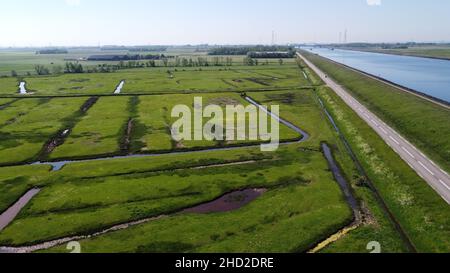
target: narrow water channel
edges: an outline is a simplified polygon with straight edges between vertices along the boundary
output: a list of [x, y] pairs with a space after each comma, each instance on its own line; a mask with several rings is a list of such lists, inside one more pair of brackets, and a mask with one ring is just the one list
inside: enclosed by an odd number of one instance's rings
[[0, 216], [0, 231], [1, 231], [9, 225], [16, 217], [20, 212], [29, 202], [34, 196], [40, 192], [40, 189], [35, 188], [30, 190], [25, 194], [13, 205], [3, 213]]
[[120, 94], [122, 90], [125, 83], [125, 82], [123, 79], [116, 88], [114, 92], [114, 94]]
[[352, 209], [355, 215], [356, 221], [360, 221], [359, 215], [360, 211], [358, 203], [352, 192], [351, 186], [345, 178], [337, 164], [333, 156], [332, 152], [330, 148], [327, 144], [323, 143], [321, 146], [325, 157], [329, 165], [331, 171], [335, 179], [339, 185], [344, 195], [347, 202]]
[[19, 93], [23, 95], [26, 95], [27, 93], [26, 86], [26, 82], [22, 81], [19, 84]]

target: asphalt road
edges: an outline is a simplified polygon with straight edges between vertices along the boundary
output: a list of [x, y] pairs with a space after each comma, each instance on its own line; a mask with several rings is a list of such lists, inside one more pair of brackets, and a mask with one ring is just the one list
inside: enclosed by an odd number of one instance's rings
[[348, 106], [352, 108], [370, 127], [374, 129], [377, 133], [409, 166], [433, 188], [449, 205], [450, 203], [450, 176], [436, 164], [426, 156], [418, 149], [404, 138], [397, 132], [386, 124], [374, 114], [350, 95], [345, 89], [329, 77], [313, 64], [300, 54], [298, 54], [313, 71], [322, 78], [322, 80], [342, 98]]

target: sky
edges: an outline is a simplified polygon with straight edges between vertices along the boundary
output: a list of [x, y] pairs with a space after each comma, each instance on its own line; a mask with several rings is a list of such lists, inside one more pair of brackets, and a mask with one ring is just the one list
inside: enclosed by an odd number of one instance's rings
[[225, 44], [272, 44], [272, 30], [275, 34], [276, 44], [297, 43], [320, 43], [339, 42], [340, 32], [342, 37], [347, 29], [347, 42], [431, 42], [450, 41], [450, 1], [446, 0], [0, 0], [0, 46], [51, 46], [130, 45]]

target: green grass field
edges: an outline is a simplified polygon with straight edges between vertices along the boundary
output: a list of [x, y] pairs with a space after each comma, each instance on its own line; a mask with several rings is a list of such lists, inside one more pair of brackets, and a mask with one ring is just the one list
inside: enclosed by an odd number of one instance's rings
[[[125, 251], [210, 251], [219, 252], [234, 248], [233, 252], [272, 251], [288, 252], [305, 250], [350, 221], [351, 214], [319, 148], [320, 141], [315, 139], [302, 144], [284, 147], [275, 153], [261, 153], [258, 147], [226, 151], [218, 151], [144, 158], [136, 158], [75, 163], [65, 166], [60, 172], [48, 172], [48, 166], [28, 166], [3, 168], [0, 182], [5, 190], [0, 199], [0, 207], [5, 208], [31, 187], [39, 186], [44, 189], [29, 204], [9, 227], [0, 233], [0, 244], [20, 245], [43, 241], [73, 234], [84, 234], [108, 227], [115, 224], [179, 211], [184, 208], [217, 198], [226, 192], [246, 188], [269, 188], [268, 192], [249, 205], [237, 211], [207, 215], [173, 214], [170, 219], [187, 227], [186, 238], [179, 241], [180, 245], [187, 244], [188, 238], [197, 238], [190, 249], [180, 249], [178, 244], [159, 244], [160, 248], [151, 249], [155, 243], [151, 236], [145, 239], [145, 247], [131, 240], [121, 247]], [[146, 128], [143, 140], [150, 139], [148, 147], [152, 147], [151, 136], [160, 129], [165, 134], [168, 118], [163, 108], [170, 108], [177, 103], [193, 104], [193, 95], [165, 95], [167, 96], [102, 97], [81, 119], [75, 126], [68, 139], [49, 156], [53, 158], [97, 154], [118, 149], [118, 132], [122, 132], [129, 117], [135, 117]], [[266, 94], [270, 100], [264, 100], [264, 93], [254, 93], [256, 99], [266, 104], [274, 104], [285, 96], [296, 95], [295, 103], [288, 108], [289, 103], [281, 106], [281, 116], [303, 127], [315, 136], [321, 135], [321, 140], [333, 142], [331, 131], [324, 120], [320, 119], [321, 112], [313, 98], [313, 91], [307, 89], [290, 91], [285, 94]], [[204, 104], [245, 103], [239, 94], [231, 93], [203, 94]], [[220, 230], [213, 227], [205, 231], [205, 240], [200, 239], [201, 231], [195, 228], [211, 221], [228, 228]], [[243, 238], [253, 241], [264, 235], [268, 236], [263, 245], [240, 244]], [[163, 220], [136, 228], [152, 229], [167, 226]], [[295, 132], [284, 128], [281, 135], [288, 139], [299, 137]], [[179, 233], [177, 229], [166, 228], [165, 236], [169, 237]], [[103, 251], [104, 243], [94, 243], [96, 247], [86, 251]], [[133, 227], [119, 235], [136, 237]], [[249, 220], [246, 226], [225, 223], [237, 223], [244, 217]], [[304, 115], [292, 115], [288, 112], [295, 108]], [[286, 238], [293, 238], [289, 244], [283, 244]], [[300, 146], [309, 147], [308, 150], [298, 150]], [[266, 209], [274, 206], [280, 208], [273, 210]], [[212, 147], [216, 143], [203, 143]], [[198, 169], [194, 166], [211, 166]], [[222, 165], [228, 163], [238, 164], [230, 166]]]
[[12, 77], [0, 77], [0, 95], [18, 95], [19, 85], [19, 83], [17, 79]]
[[[162, 172], [158, 175], [151, 173], [117, 175], [113, 176], [79, 180], [66, 179], [48, 185], [38, 197], [34, 199], [17, 220], [0, 235], [0, 241], [4, 243], [20, 244], [50, 239], [72, 234], [81, 234], [107, 227], [113, 224], [168, 213], [206, 201], [214, 199], [226, 192], [241, 188], [267, 187], [276, 189], [291, 184], [310, 206], [304, 207], [308, 212], [328, 210], [328, 213], [340, 210], [342, 217], [329, 217], [322, 220], [333, 226], [346, 221], [349, 216], [349, 211], [343, 200], [339, 189], [328, 172], [318, 172], [317, 169], [326, 169], [326, 163], [320, 153], [302, 154], [294, 152], [290, 157], [276, 159], [263, 163], [245, 164], [241, 166], [212, 168], [208, 169], [171, 171]], [[312, 202], [314, 192], [325, 198], [330, 198], [329, 202]], [[189, 224], [181, 219], [179, 223]], [[293, 164], [286, 170], [284, 166]], [[287, 210], [287, 216], [293, 211]], [[36, 230], [36, 226], [43, 227]]]
[[65, 124], [79, 109], [85, 100], [81, 98], [72, 99], [70, 100], [56, 98], [54, 99], [30, 99], [17, 101], [3, 110], [0, 116], [0, 133], [1, 137], [0, 150], [0, 164], [8, 164], [31, 160], [35, 159], [47, 141], [59, 131], [63, 129]]
[[[141, 94], [185, 92], [201, 92], [258, 90], [284, 88], [297, 88], [307, 85], [308, 81], [304, 78], [294, 63], [281, 66], [275, 65], [252, 67], [246, 66], [198, 68], [151, 68], [123, 70], [112, 73], [92, 73], [43, 76], [31, 76], [23, 77], [27, 84], [28, 96], [50, 96], [54, 95], [61, 96], [91, 95], [95, 94], [112, 95], [120, 81], [125, 79], [125, 84], [121, 93], [126, 94]], [[18, 82], [15, 78], [0, 78], [0, 95], [18, 96]]]
[[113, 154], [120, 152], [120, 141], [121, 137], [125, 132], [125, 127], [130, 116], [127, 110], [129, 102], [129, 98], [117, 97], [102, 97], [75, 126], [63, 145], [56, 148], [50, 156], [51, 159], [66, 158], [74, 158]]

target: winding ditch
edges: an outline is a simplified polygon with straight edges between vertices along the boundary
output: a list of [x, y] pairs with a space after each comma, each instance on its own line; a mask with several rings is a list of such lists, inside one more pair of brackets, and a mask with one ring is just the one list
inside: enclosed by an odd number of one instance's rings
[[350, 232], [354, 230], [360, 226], [363, 222], [362, 214], [361, 209], [358, 202], [353, 194], [351, 186], [344, 176], [333, 156], [332, 151], [326, 142], [321, 144], [322, 151], [328, 163], [330, 170], [341, 189], [347, 202], [351, 208], [353, 212], [353, 222], [349, 225], [342, 229], [337, 232], [318, 244], [307, 253], [316, 253], [342, 238]]
[[365, 183], [374, 194], [378, 202], [382, 209], [388, 217], [394, 228], [397, 231], [405, 245], [409, 250], [409, 251], [414, 253], [418, 251], [417, 250], [411, 240], [407, 235], [400, 223], [395, 217], [389, 208], [379, 192], [371, 180], [370, 180], [361, 163], [356, 156], [347, 140], [340, 130], [335, 121], [325, 106], [322, 100], [317, 95], [317, 97], [322, 108], [331, 123], [338, 134], [346, 149], [348, 154], [352, 159], [360, 175], [364, 177]]

